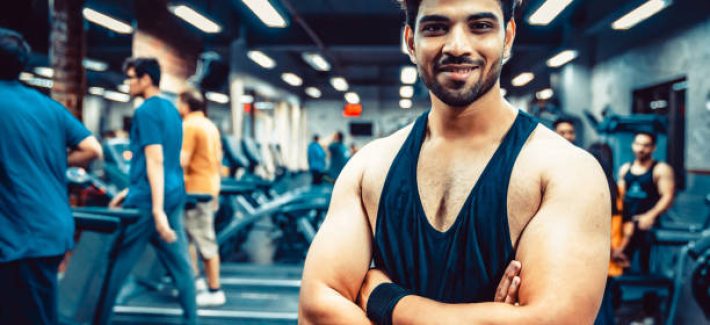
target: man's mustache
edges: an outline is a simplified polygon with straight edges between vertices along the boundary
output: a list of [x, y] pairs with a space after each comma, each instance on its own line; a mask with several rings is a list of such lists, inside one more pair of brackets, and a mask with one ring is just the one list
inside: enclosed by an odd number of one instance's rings
[[486, 63], [480, 59], [475, 60], [469, 57], [465, 56], [456, 57], [454, 56], [444, 56], [436, 63], [435, 68], [438, 70], [441, 66], [450, 65], [467, 65], [482, 66]]

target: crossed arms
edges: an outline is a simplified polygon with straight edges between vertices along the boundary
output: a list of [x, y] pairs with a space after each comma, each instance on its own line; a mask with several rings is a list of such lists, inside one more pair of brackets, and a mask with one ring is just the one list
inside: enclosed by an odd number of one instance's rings
[[[404, 297], [396, 306], [393, 313], [393, 324], [467, 323], [500, 324], [584, 323], [591, 324], [595, 318], [603, 295], [609, 256], [610, 199], [605, 177], [596, 161], [586, 154], [578, 154], [571, 160], [561, 161], [550, 169], [555, 171], [543, 176], [543, 198], [539, 209], [520, 237], [515, 259], [523, 263], [520, 277], [522, 281], [518, 296], [519, 306], [497, 302], [461, 304], [446, 304], [415, 295]], [[340, 324], [370, 324], [363, 308], [370, 292], [377, 284], [389, 281], [385, 274], [377, 270], [369, 270], [373, 247], [373, 237], [362, 197], [362, 175], [367, 163], [367, 154], [363, 153], [354, 157], [344, 169], [336, 183], [327, 217], [309, 250], [304, 270], [299, 309], [299, 322], [306, 324], [317, 323]]]

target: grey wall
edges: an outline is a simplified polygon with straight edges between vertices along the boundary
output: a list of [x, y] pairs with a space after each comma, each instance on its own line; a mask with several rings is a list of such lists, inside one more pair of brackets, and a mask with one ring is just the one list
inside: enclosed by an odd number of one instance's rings
[[[591, 75], [589, 69], [583, 65], [574, 61], [563, 67], [559, 73], [559, 83], [562, 87], [555, 87], [555, 90], [559, 96], [562, 108], [565, 112], [576, 116], [582, 118], [584, 110], [590, 110], [592, 105], [591, 98], [592, 98], [590, 81]], [[587, 122], [583, 122], [584, 130], [582, 130], [583, 138], [576, 140], [585, 147], [593, 142], [594, 132]]]
[[688, 83], [686, 103], [686, 169], [710, 170], [710, 146], [708, 142], [710, 138], [710, 111], [705, 107], [710, 91], [710, 42], [710, 19], [686, 31], [679, 33], [664, 41], [633, 49], [598, 64], [591, 71], [591, 109], [598, 114], [608, 104], [617, 112], [623, 114], [631, 114], [633, 90], [647, 87], [685, 77]]
[[[361, 116], [356, 118], [343, 117], [344, 101], [327, 101], [318, 100], [314, 101], [305, 101], [304, 106], [307, 116], [307, 122], [308, 138], [317, 133], [321, 136], [321, 142], [325, 144], [330, 143], [332, 134], [339, 130], [345, 133], [345, 142], [347, 146], [354, 142], [358, 148], [375, 139], [388, 135], [400, 128], [405, 126], [413, 121], [429, 107], [422, 103], [409, 109], [401, 109], [398, 102], [385, 102], [381, 104], [377, 101], [363, 101], [363, 111]], [[349, 137], [349, 122], [373, 122], [373, 137]]]
[[[579, 59], [565, 66], [558, 73], [558, 86], [555, 90], [566, 112], [581, 117], [584, 109], [589, 109], [598, 116], [605, 107], [610, 106], [616, 113], [625, 115], [631, 113], [633, 91], [686, 77], [688, 87], [686, 93], [686, 169], [689, 171], [687, 181], [688, 192], [701, 197], [710, 190], [710, 178], [706, 174], [710, 169], [710, 80], [710, 19], [674, 34], [665, 39], [630, 49], [606, 60], [590, 65], [585, 64], [585, 60]], [[585, 137], [583, 144], [588, 144], [595, 140], [596, 135], [585, 122]]]

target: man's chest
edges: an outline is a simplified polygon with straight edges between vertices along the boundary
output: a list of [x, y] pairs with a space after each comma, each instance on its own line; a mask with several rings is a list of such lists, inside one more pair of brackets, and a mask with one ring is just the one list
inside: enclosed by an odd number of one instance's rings
[[[478, 182], [486, 181], [487, 186], [500, 187], [506, 207], [509, 228], [512, 242], [516, 243], [521, 232], [539, 208], [542, 198], [542, 188], [539, 174], [525, 168], [525, 161], [518, 161], [509, 176], [509, 182], [502, 181], [504, 175], [493, 175], [486, 171], [487, 161], [470, 160], [463, 164], [451, 164], [443, 162], [447, 158], [440, 156], [433, 160], [420, 159], [416, 173], [416, 178], [403, 184], [412, 188], [405, 192], [416, 193], [419, 200], [410, 200], [411, 204], [420, 204], [430, 224], [439, 231], [447, 230], [460, 215], [461, 210]], [[370, 168], [364, 175], [362, 182], [362, 199], [370, 222], [372, 233], [374, 233], [382, 195], [387, 177], [392, 177], [391, 165], [386, 168]], [[500, 204], [500, 202], [477, 201], [477, 204]], [[404, 171], [397, 169], [397, 173], [407, 172], [414, 176], [414, 171]]]

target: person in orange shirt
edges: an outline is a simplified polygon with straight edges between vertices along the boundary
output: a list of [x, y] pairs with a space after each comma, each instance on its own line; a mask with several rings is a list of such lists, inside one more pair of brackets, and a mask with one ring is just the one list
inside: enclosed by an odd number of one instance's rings
[[220, 266], [219, 251], [214, 228], [213, 217], [218, 205], [218, 197], [220, 189], [220, 171], [222, 156], [222, 150], [219, 131], [215, 125], [206, 116], [206, 103], [201, 93], [193, 89], [188, 89], [179, 94], [177, 105], [183, 120], [183, 142], [180, 160], [184, 171], [186, 193], [210, 194], [214, 197], [210, 202], [199, 203], [193, 208], [188, 209], [185, 214], [185, 228], [191, 243], [195, 246], [196, 250], [191, 250], [192, 263], [196, 275], [200, 274], [197, 264], [197, 251], [202, 258], [204, 266], [207, 282], [198, 277], [196, 284], [198, 292], [196, 299], [198, 306], [214, 306], [223, 305], [226, 301], [225, 293], [220, 288], [219, 270]]
[[597, 317], [595, 324], [613, 324], [615, 311], [614, 301], [613, 297], [617, 294], [613, 279], [622, 275], [625, 267], [628, 267], [629, 263], [627, 258], [623, 253], [624, 248], [629, 242], [630, 234], [622, 223], [622, 201], [613, 176], [613, 154], [611, 148], [607, 143], [594, 143], [588, 148], [588, 152], [597, 159], [603, 170], [606, 176], [609, 188], [612, 209], [611, 210], [611, 240], [610, 244], [611, 250], [608, 271], [608, 279], [605, 294], [607, 297], [603, 302]]

